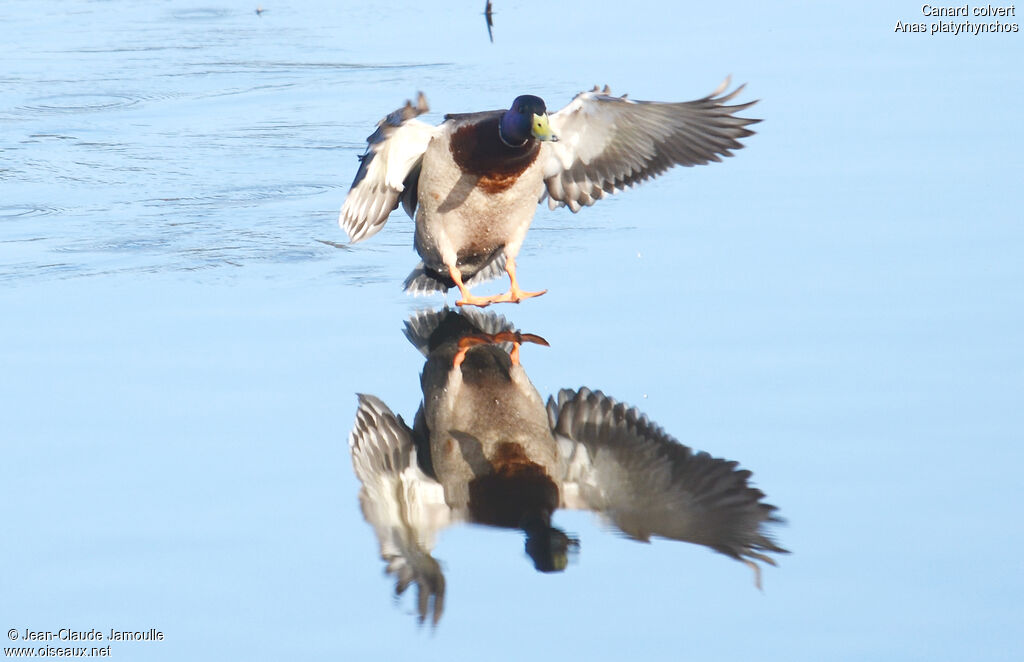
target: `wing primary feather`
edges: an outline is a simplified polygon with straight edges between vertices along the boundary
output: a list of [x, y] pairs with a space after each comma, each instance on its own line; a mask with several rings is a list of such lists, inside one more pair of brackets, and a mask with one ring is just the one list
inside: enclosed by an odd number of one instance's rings
[[691, 102], [667, 103], [633, 100], [611, 96], [607, 86], [602, 90], [596, 86], [590, 91], [579, 94], [564, 108], [551, 116], [550, 122], [560, 141], [549, 146], [544, 171], [550, 207], [566, 204], [573, 211], [615, 192], [626, 189], [660, 174], [677, 165], [692, 166], [718, 161], [744, 146], [740, 140], [755, 133], [746, 127], [761, 120], [736, 116], [757, 101], [725, 106], [745, 89], [745, 84], [727, 92], [732, 77], [726, 77], [722, 84], [706, 97]]

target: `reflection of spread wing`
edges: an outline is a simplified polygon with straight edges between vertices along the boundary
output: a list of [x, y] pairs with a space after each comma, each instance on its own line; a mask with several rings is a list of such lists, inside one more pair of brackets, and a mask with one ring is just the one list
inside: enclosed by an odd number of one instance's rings
[[367, 140], [367, 150], [360, 158], [361, 163], [339, 217], [339, 224], [346, 232], [353, 243], [370, 237], [382, 228], [391, 212], [398, 207], [399, 197], [411, 217], [416, 204], [416, 185], [422, 157], [437, 128], [414, 118], [429, 109], [421, 92], [415, 107], [409, 102], [380, 121], [377, 129]]
[[359, 497], [364, 517], [373, 526], [380, 545], [381, 556], [387, 563], [387, 572], [396, 576], [396, 593], [402, 594], [411, 583], [417, 584], [419, 617], [422, 622], [433, 610], [432, 621], [436, 624], [442, 616], [445, 582], [439, 563], [430, 555], [437, 532], [452, 522], [451, 509], [445, 504], [442, 486], [422, 472], [417, 462], [411, 429], [382, 402], [373, 396], [360, 395], [356, 421], [349, 440], [354, 469], [362, 485]]
[[749, 485], [750, 471], [736, 469], [737, 463], [715, 458], [681, 445], [639, 412], [598, 393], [584, 388], [579, 391], [563, 390], [547, 402], [549, 420], [558, 440], [563, 476], [563, 507], [598, 511], [630, 537], [646, 542], [653, 535], [704, 545], [757, 568], [748, 558], [775, 564], [760, 551], [784, 553], [763, 531], [764, 523], [781, 521], [772, 515], [776, 508], [761, 501], [765, 494]]
[[567, 106], [550, 116], [550, 125], [559, 142], [545, 143], [547, 158], [544, 174], [551, 209], [567, 204], [573, 212], [602, 198], [658, 175], [676, 165], [692, 166], [720, 160], [743, 146], [738, 140], [754, 133], [745, 127], [760, 120], [735, 117], [735, 113], [752, 104], [723, 105], [736, 96], [743, 87], [723, 95], [729, 83], [728, 78], [717, 90], [703, 99], [679, 103], [647, 102], [611, 96], [607, 86], [603, 93], [597, 89], [577, 95]]

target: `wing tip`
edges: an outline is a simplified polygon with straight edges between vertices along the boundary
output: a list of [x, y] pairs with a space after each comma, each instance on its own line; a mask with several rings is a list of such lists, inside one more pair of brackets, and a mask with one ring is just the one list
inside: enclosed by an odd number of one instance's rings
[[[738, 96], [747, 86], [746, 82], [741, 84], [730, 92], [726, 93], [726, 91], [731, 84], [732, 76], [730, 73], [717, 88], [700, 101], [715, 103], [715, 105], [728, 108], [731, 114], [741, 111], [754, 105], [762, 101], [758, 99], [747, 102], [730, 106], [725, 106], [725, 103], [730, 101]], [[762, 121], [758, 119], [736, 118], [743, 120], [746, 124]]]
[[423, 91], [417, 91], [416, 100], [415, 104], [408, 98], [403, 106], [390, 113], [378, 122], [378, 127], [391, 126], [399, 126], [407, 121], [425, 113], [429, 111], [429, 105]]
[[725, 78], [714, 91], [707, 96], [708, 99], [712, 98], [717, 97], [723, 93], [731, 84], [732, 74], [727, 74]]
[[351, 217], [343, 207], [338, 219], [339, 228], [347, 235], [349, 245], [353, 245], [362, 241], [376, 232], [372, 223], [368, 223], [352, 217]]

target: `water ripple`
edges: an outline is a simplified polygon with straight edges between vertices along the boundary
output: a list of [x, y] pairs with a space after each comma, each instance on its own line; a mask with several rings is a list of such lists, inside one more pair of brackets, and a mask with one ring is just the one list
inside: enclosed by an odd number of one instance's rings
[[141, 201], [143, 204], [166, 203], [170, 202], [187, 206], [218, 206], [259, 201], [290, 198], [297, 198], [316, 195], [337, 188], [337, 185], [296, 183], [282, 186], [244, 187], [230, 189], [204, 196], [148, 199]]
[[71, 93], [37, 98], [37, 103], [17, 107], [18, 111], [24, 112], [54, 114], [92, 112], [112, 110], [130, 107], [139, 103], [143, 98], [135, 95], [121, 94], [94, 94]]
[[194, 8], [190, 9], [177, 10], [171, 13], [172, 17], [179, 20], [210, 20], [224, 17], [230, 14], [230, 10], [223, 8]]
[[172, 242], [168, 239], [158, 237], [134, 238], [104, 241], [61, 246], [53, 248], [54, 252], [65, 254], [86, 253], [112, 253], [144, 251], [164, 248]]
[[23, 218], [65, 213], [65, 209], [53, 207], [30, 205], [8, 205], [6, 206], [0, 206], [0, 220]]
[[381, 64], [319, 61], [313, 62], [291, 61], [271, 61], [253, 60], [235, 61], [228, 60], [224, 61], [195, 63], [189, 66], [216, 67], [234, 67], [240, 69], [253, 69], [257, 70], [280, 69], [296, 70], [325, 69], [391, 70], [404, 69], [429, 68], [450, 66], [451, 63], [442, 62], [428, 63], [399, 63]]

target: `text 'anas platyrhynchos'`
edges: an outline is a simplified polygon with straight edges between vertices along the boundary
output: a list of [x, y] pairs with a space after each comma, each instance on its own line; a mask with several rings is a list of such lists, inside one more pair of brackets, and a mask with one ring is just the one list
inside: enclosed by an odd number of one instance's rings
[[[758, 121], [734, 115], [756, 102], [726, 106], [744, 86], [726, 94], [729, 80], [703, 99], [679, 103], [647, 102], [612, 96], [608, 87], [578, 94], [566, 107], [549, 116], [543, 99], [530, 95], [517, 96], [508, 110], [446, 115], [443, 123], [434, 127], [415, 118], [429, 109], [423, 95], [388, 115], [368, 139], [368, 146], [338, 219], [353, 244], [377, 233], [400, 202], [415, 222], [415, 249], [423, 260], [406, 281], [406, 290], [419, 294], [459, 287], [461, 298], [456, 304], [484, 306], [497, 302], [515, 302], [544, 293], [520, 290], [514, 262], [539, 203], [546, 195], [550, 207], [568, 206], [572, 211], [658, 175], [676, 165], [693, 166], [718, 160], [743, 146], [738, 140], [754, 133], [745, 127]], [[509, 274], [510, 290], [502, 295], [482, 297], [472, 295], [468, 287], [501, 274], [502, 268]]]

